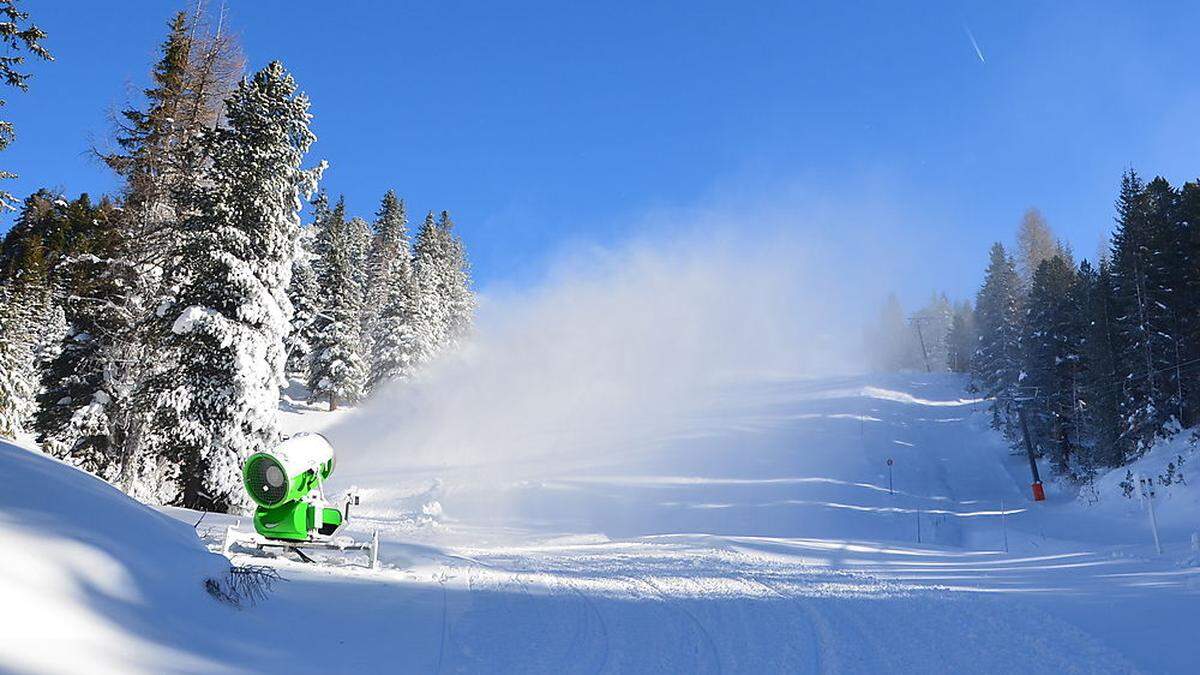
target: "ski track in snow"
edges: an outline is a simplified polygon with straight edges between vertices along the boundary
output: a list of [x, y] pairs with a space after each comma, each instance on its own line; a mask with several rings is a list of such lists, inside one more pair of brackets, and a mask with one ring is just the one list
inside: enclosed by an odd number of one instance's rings
[[[701, 621], [684, 605], [683, 601], [665, 591], [658, 585], [649, 579], [642, 579], [630, 577], [620, 577], [632, 585], [640, 583], [650, 588], [651, 593], [648, 597], [686, 618], [686, 622], [695, 627], [696, 633], [704, 644], [704, 650], [696, 650], [697, 660], [686, 670], [695, 673], [710, 672], [721, 673], [721, 657], [715, 640]], [[710, 656], [707, 662], [699, 657], [701, 651], [707, 652]]]
[[809, 630], [812, 656], [811, 669], [812, 673], [827, 672], [823, 665], [822, 653], [828, 640], [817, 627], [819, 618], [814, 609], [800, 600], [781, 591], [773, 584], [763, 581], [760, 577], [749, 574], [746, 578], [782, 600], [794, 602], [805, 615]]

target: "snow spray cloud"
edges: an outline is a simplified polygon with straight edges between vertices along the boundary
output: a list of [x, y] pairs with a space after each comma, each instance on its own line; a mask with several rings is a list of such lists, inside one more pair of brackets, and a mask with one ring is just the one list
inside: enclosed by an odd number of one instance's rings
[[328, 432], [349, 473], [455, 466], [536, 466], [549, 459], [587, 461], [588, 456], [615, 456], [663, 433], [687, 433], [687, 417], [710, 405], [726, 382], [853, 372], [861, 339], [859, 315], [848, 315], [847, 308], [876, 307], [878, 288], [860, 294], [830, 280], [862, 276], [862, 270], [848, 269], [845, 257], [807, 234], [771, 235], [766, 227], [750, 228], [744, 220], [713, 216], [692, 221], [690, 230], [652, 236], [619, 248], [578, 250], [559, 259], [544, 283], [531, 290], [487, 294], [482, 299], [475, 339], [464, 351], [433, 364], [419, 380], [391, 386]]

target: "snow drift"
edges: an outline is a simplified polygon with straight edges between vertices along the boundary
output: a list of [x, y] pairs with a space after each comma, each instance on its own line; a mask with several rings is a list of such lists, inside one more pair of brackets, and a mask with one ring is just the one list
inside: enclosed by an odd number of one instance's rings
[[205, 638], [232, 611], [206, 595], [204, 580], [222, 578], [230, 566], [225, 559], [206, 550], [192, 528], [131, 499], [103, 481], [46, 456], [0, 441], [0, 474], [5, 480], [0, 496], [0, 608], [0, 670], [51, 672], [127, 672], [132, 667], [160, 672], [206, 670]]

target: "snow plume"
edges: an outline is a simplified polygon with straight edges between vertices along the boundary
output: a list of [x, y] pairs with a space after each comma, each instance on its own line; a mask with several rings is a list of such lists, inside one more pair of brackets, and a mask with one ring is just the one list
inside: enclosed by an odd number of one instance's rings
[[546, 281], [531, 290], [484, 294], [475, 339], [461, 352], [435, 363], [417, 380], [392, 384], [350, 418], [327, 432], [339, 453], [342, 478], [362, 472], [405, 467], [537, 463], [548, 457], [583, 460], [601, 454], [607, 457], [644, 446], [648, 439], [687, 430], [687, 419], [712, 403], [723, 382], [745, 378], [827, 374], [852, 368], [848, 351], [859, 344], [857, 327], [844, 310], [850, 302], [827, 282], [833, 271], [810, 246], [757, 231], [753, 242], [747, 232], [706, 228], [702, 236], [674, 235], [619, 248], [575, 251], [554, 266]]

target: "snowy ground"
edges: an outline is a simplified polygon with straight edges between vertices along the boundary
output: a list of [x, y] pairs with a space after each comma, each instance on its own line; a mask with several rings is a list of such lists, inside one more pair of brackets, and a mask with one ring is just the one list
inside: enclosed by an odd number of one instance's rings
[[[1195, 491], [1183, 484], [1159, 492], [1164, 555], [1155, 554], [1142, 505], [1122, 497], [1112, 476], [1097, 480], [1098, 504], [1051, 486], [1048, 503], [1028, 502], [1028, 467], [987, 429], [981, 404], [963, 399], [961, 380], [948, 376], [885, 377], [759, 381], [728, 388], [709, 409], [666, 423], [622, 447], [515, 462], [391, 468], [343, 446], [331, 489], [357, 485], [365, 500], [349, 533], [364, 538], [375, 528], [383, 536], [383, 570], [372, 572], [356, 557], [323, 567], [238, 553], [233, 563], [272, 564], [287, 580], [257, 606], [234, 609], [208, 599], [200, 579], [221, 574], [223, 563], [187, 537], [199, 514], [166, 508], [172, 522], [76, 472], [11, 446], [0, 447], [0, 472], [30, 486], [0, 495], [0, 538], [12, 552], [0, 559], [4, 606], [22, 609], [8, 614], [0, 642], [0, 670], [88, 664], [87, 670], [365, 672], [379, 671], [706, 672], [1014, 672], [1194, 672], [1200, 653], [1194, 638], [1200, 571], [1189, 537], [1200, 525]], [[288, 404], [285, 418], [294, 430], [353, 424], [353, 413], [331, 415]], [[230, 517], [209, 515], [195, 530], [215, 549]], [[1181, 441], [1140, 469], [1150, 472], [1187, 449]], [[62, 644], [88, 661], [67, 661]]]

